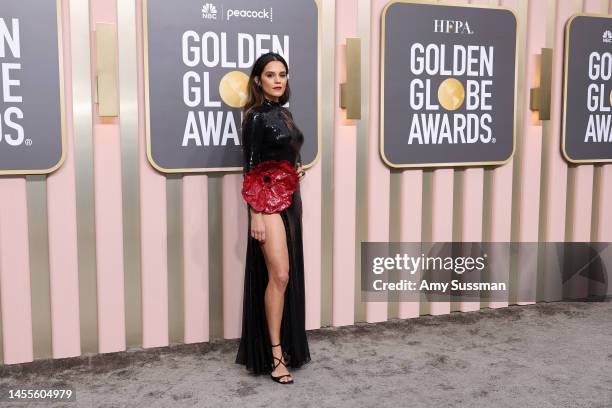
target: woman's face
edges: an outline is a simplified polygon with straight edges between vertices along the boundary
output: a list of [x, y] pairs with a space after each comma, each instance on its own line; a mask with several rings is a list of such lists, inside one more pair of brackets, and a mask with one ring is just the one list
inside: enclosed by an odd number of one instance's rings
[[284, 94], [288, 79], [284, 64], [279, 61], [270, 61], [264, 68], [260, 78], [263, 92], [266, 97], [271, 100], [278, 101], [278, 98]]

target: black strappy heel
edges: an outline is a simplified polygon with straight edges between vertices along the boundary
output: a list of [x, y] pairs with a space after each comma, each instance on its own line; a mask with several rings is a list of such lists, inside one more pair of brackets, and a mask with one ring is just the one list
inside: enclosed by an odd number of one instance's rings
[[[280, 380], [284, 377], [291, 377], [291, 374], [286, 374], [275, 377], [270, 372], [270, 377], [276, 382], [282, 384], [293, 384], [293, 379], [284, 382]], [[281, 364], [282, 364], [286, 367], [288, 366], [280, 359], [274, 356], [272, 357], [279, 362], [277, 363], [273, 363], [273, 366], [272, 371], [273, 371]], [[286, 359], [287, 359], [285, 353], [283, 351], [282, 357]], [[272, 347], [276, 347], [281, 345], [280, 342], [279, 344], [273, 345], [272, 346]]]

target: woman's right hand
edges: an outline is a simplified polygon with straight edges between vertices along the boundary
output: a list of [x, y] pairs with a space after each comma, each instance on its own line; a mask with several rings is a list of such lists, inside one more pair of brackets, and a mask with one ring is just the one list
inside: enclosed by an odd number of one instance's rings
[[250, 229], [251, 236], [262, 243], [266, 242], [265, 241], [265, 224], [263, 219], [264, 215], [263, 213], [252, 213]]

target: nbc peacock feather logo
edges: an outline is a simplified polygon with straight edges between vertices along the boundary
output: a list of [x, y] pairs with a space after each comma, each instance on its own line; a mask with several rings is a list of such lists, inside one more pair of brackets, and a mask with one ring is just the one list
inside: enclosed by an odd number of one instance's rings
[[216, 19], [217, 17], [217, 11], [216, 6], [210, 3], [205, 3], [202, 7], [202, 11], [201, 9], [203, 19]]
[[612, 31], [608, 30], [606, 30], [603, 34], [603, 42], [606, 43], [612, 43]]

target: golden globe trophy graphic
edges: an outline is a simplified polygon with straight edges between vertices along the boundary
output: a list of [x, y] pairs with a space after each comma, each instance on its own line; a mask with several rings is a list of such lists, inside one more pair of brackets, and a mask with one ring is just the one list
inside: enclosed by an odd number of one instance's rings
[[224, 103], [234, 108], [242, 108], [246, 102], [247, 96], [247, 86], [249, 78], [246, 74], [240, 71], [231, 71], [223, 76], [219, 84], [219, 94]]
[[441, 83], [438, 89], [438, 99], [442, 107], [450, 111], [458, 110], [463, 104], [465, 97], [465, 90], [463, 84], [458, 80], [454, 78], [448, 78]]

